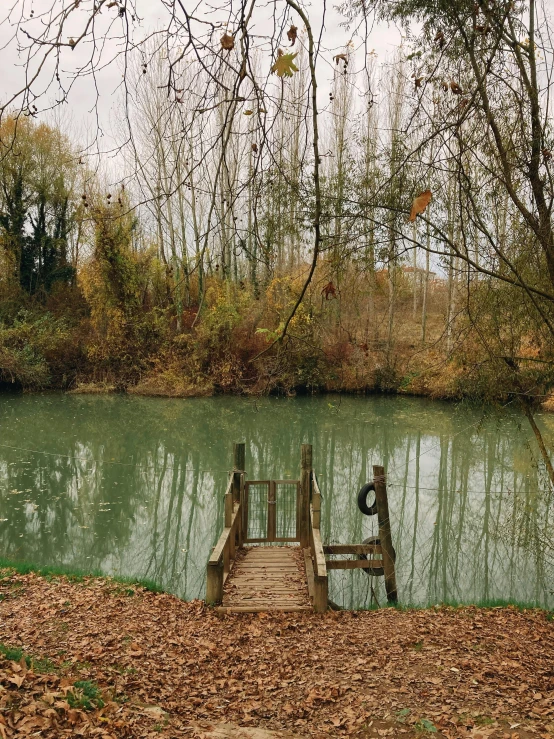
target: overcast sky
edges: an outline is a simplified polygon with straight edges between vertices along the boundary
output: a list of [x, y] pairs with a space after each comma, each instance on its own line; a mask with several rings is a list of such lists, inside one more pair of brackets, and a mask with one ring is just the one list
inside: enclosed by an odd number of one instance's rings
[[[15, 8], [8, 18], [8, 9], [0, 10], [0, 67], [2, 74], [0, 81], [0, 101], [5, 102], [23, 85], [26, 54], [18, 52], [18, 45], [14, 35], [14, 23], [23, 13], [29, 32], [39, 34], [39, 20], [31, 21], [30, 14], [33, 9], [35, 19], [40, 12], [55, 3], [59, 9], [70, 4], [69, 0], [10, 0], [9, 5]], [[332, 56], [341, 51], [352, 37], [352, 30], [340, 26], [343, 19], [331, 4], [327, 9], [324, 28], [321, 37], [322, 53], [318, 66], [319, 83], [323, 94], [327, 93], [332, 74]], [[95, 108], [97, 93], [92, 77], [85, 77], [74, 85], [69, 96], [69, 105], [64, 105], [65, 111], [73, 120], [74, 128], [91, 131], [97, 123]], [[99, 117], [103, 129], [108, 135], [114, 122], [113, 117], [120, 94], [119, 90], [122, 77], [121, 62], [114, 61], [97, 75]], [[134, 30], [134, 41], [138, 42], [154, 29], [163, 28], [168, 19], [162, 0], [136, 0], [137, 7], [143, 20]], [[379, 62], [389, 56], [400, 41], [400, 34], [397, 28], [380, 25], [372, 28], [367, 39], [368, 50], [374, 49]], [[101, 55], [105, 63], [115, 56], [120, 46], [116, 40], [121, 31], [121, 21], [113, 19], [116, 8], [110, 10], [105, 8], [103, 12], [107, 42]], [[274, 7], [284, 8], [282, 0], [275, 3], [261, 3], [249, 31], [260, 37], [272, 32], [271, 14]], [[61, 51], [61, 65], [68, 80], [78, 65], [86, 60], [91, 50], [84, 45], [73, 50], [66, 48]], [[315, 1], [307, 7], [315, 33], [319, 35], [321, 27], [323, 2]], [[190, 3], [185, 0], [185, 7], [199, 18], [215, 19], [207, 3]], [[52, 86], [36, 104], [40, 113], [56, 99], [57, 90]], [[42, 91], [47, 80], [51, 75], [52, 65], [46, 64], [43, 76], [44, 84], [35, 84], [34, 89]], [[360, 47], [360, 37], [355, 39], [356, 46]], [[20, 33], [20, 42], [26, 42], [25, 37]], [[81, 7], [85, 8], [88, 0], [83, 0]], [[299, 18], [296, 22], [300, 28], [301, 23]], [[75, 37], [79, 33], [75, 25]], [[106, 27], [113, 22], [110, 30]], [[288, 43], [285, 37], [282, 44]]]

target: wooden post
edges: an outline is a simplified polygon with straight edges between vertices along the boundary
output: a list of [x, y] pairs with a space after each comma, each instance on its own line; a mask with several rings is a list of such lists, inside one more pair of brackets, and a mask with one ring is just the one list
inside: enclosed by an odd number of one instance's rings
[[328, 580], [327, 576], [324, 577], [316, 575], [314, 577], [314, 601], [313, 599], [314, 611], [317, 613], [325, 613], [328, 608]]
[[233, 503], [240, 503], [242, 506], [241, 520], [238, 527], [236, 542], [239, 547], [242, 547], [244, 538], [246, 536], [244, 522], [246, 519], [246, 504], [244, 498], [245, 460], [245, 443], [234, 443], [234, 463], [233, 478], [232, 497]]
[[218, 564], [213, 564], [209, 563], [207, 567], [207, 578], [206, 601], [207, 604], [212, 605], [220, 603], [223, 597], [223, 587], [224, 571], [223, 560]]
[[321, 500], [321, 494], [318, 487], [312, 483], [312, 499], [313, 521], [313, 527], [316, 529], [320, 529], [320, 522]]
[[244, 472], [240, 475], [239, 486], [239, 498], [242, 510], [237, 523], [237, 544], [239, 548], [243, 546], [244, 540], [246, 534], [244, 528], [244, 515], [245, 497], [244, 493], [245, 487], [245, 474]]
[[240, 473], [245, 472], [245, 443], [234, 443], [234, 459], [233, 482], [233, 498], [234, 502], [240, 502]]
[[396, 603], [398, 599], [395, 572], [394, 552], [392, 542], [385, 474], [385, 469], [381, 466], [373, 466], [373, 470], [375, 489], [378, 516], [379, 536], [382, 551], [386, 593], [388, 602], [392, 603]]
[[267, 505], [268, 503], [268, 516], [267, 533], [269, 542], [275, 542], [276, 536], [276, 486], [275, 481], [270, 481], [269, 484]]
[[300, 500], [299, 512], [300, 522], [300, 547], [309, 547], [309, 520], [310, 514], [309, 510], [310, 502], [311, 484], [312, 462], [312, 444], [302, 444], [301, 451]]
[[233, 495], [231, 491], [230, 491], [225, 494], [225, 502], [224, 510], [225, 514], [224, 519], [224, 524], [225, 528], [230, 528], [231, 524], [233, 512]]

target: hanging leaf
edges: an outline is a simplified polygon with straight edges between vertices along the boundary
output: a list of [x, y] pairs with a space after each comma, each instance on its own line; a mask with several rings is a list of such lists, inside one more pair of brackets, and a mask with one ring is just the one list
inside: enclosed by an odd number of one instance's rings
[[289, 30], [288, 29], [287, 36], [291, 44], [289, 45], [293, 46], [295, 44], [297, 37], [297, 27], [293, 25], [292, 24]]
[[422, 82], [425, 79], [424, 76], [419, 76], [421, 77], [415, 77], [414, 81], [415, 87], [416, 88], [421, 88]]
[[434, 42], [439, 44], [439, 47], [442, 49], [446, 43], [445, 38], [443, 31], [439, 30], [438, 30], [434, 39]]
[[336, 64], [339, 65], [339, 61], [343, 61], [346, 68], [349, 62], [347, 55], [343, 53], [334, 56], [333, 59], [334, 59]]
[[328, 282], [323, 288], [321, 292], [322, 296], [324, 296], [326, 300], [332, 299], [333, 298], [338, 299], [336, 293], [336, 289], [332, 281]]
[[256, 143], [252, 143], [251, 147], [253, 152], [256, 153], [258, 152], [258, 147]]
[[452, 92], [456, 95], [462, 95], [463, 91], [459, 84], [453, 80], [450, 83], [450, 88]]
[[244, 115], [248, 116], [252, 115], [253, 111], [249, 109], [248, 109], [244, 111]]
[[292, 77], [293, 73], [299, 71], [293, 61], [297, 55], [297, 53], [288, 53], [286, 54], [279, 48], [277, 58], [271, 69], [271, 72], [275, 73], [280, 77]]
[[432, 198], [432, 194], [430, 190], [425, 190], [416, 197], [413, 201], [409, 218], [409, 222], [414, 222], [418, 214], [422, 214], [430, 202]]
[[225, 33], [221, 38], [220, 42], [223, 49], [228, 51], [233, 50], [235, 45], [234, 38], [231, 34]]

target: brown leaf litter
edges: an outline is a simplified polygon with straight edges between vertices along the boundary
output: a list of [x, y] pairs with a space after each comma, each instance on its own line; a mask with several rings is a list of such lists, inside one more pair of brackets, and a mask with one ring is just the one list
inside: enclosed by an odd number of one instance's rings
[[500, 608], [483, 610], [473, 607], [401, 611], [386, 609], [374, 612], [287, 613], [219, 616], [199, 601], [186, 603], [169, 594], [155, 594], [106, 579], [87, 578], [81, 583], [4, 571], [0, 584], [0, 639], [3, 656], [0, 660], [0, 737], [51, 737], [250, 737], [461, 737], [507, 739], [554, 736], [554, 625], [543, 611]]

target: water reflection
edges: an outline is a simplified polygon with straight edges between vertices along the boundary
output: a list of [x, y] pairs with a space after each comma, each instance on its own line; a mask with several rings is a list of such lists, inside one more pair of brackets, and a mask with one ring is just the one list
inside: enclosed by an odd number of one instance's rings
[[[356, 492], [371, 476], [372, 464], [383, 464], [387, 470], [400, 599], [408, 603], [504, 598], [554, 605], [552, 550], [547, 546], [552, 504], [535, 441], [518, 414], [509, 409], [484, 416], [481, 410], [410, 398], [313, 398], [249, 400], [234, 398], [175, 400], [106, 396], [45, 396], [1, 397], [0, 496], [0, 557], [152, 579], [186, 599], [203, 596], [206, 559], [222, 525], [223, 498], [233, 441], [246, 441], [248, 474], [251, 479], [282, 479], [298, 477], [300, 443], [314, 444], [314, 462], [323, 492], [322, 527], [327, 542], [359, 541], [373, 533], [377, 522], [361, 515], [356, 508]], [[372, 584], [377, 598], [384, 602], [382, 578], [371, 579], [359, 571], [331, 572], [331, 599], [350, 607], [369, 603]], [[539, 420], [551, 447], [554, 440], [554, 418], [544, 415]]]

